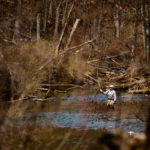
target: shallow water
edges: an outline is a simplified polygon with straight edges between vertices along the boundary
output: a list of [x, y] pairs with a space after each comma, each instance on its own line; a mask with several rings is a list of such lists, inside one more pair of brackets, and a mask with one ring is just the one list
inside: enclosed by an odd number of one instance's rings
[[[87, 95], [87, 93], [82, 91], [79, 92], [81, 92], [79, 96], [75, 93], [71, 94], [71, 92], [69, 96], [55, 97], [54, 96], [51, 100], [44, 104], [45, 107], [47, 105], [47, 109], [43, 111], [39, 110], [33, 111], [34, 110], [26, 111], [25, 111], [20, 119], [19, 115], [15, 117], [15, 119], [12, 117], [7, 118], [4, 122], [8, 125], [16, 125], [29, 124], [33, 124], [37, 126], [50, 126], [62, 128], [65, 127], [80, 129], [95, 129], [93, 130], [102, 129], [106, 129], [110, 131], [112, 131], [117, 128], [127, 131], [143, 132], [145, 129], [145, 123], [138, 119], [134, 117], [129, 116], [125, 118], [120, 116], [109, 115], [105, 113], [96, 113], [98, 112], [96, 109], [94, 114], [93, 112], [89, 110], [88, 112], [88, 108], [90, 108], [90, 103], [93, 102], [95, 106], [99, 104], [97, 103], [102, 103], [106, 101], [107, 97], [104, 95], [100, 93], [96, 94], [91, 94]], [[136, 101], [147, 100], [150, 98], [149, 97], [141, 95], [135, 95], [119, 94], [118, 97], [118, 101]], [[39, 105], [39, 103], [35, 103], [34, 106]]]
[[[79, 102], [92, 102], [90, 101], [95, 102], [106, 102], [107, 98], [107, 96], [101, 93], [97, 93], [99, 94], [93, 94], [85, 95], [87, 94], [80, 96], [74, 96], [58, 97], [53, 97], [53, 100], [51, 100], [56, 102], [57, 101], [64, 100], [66, 102], [76, 103]], [[149, 100], [150, 98], [149, 96], [141, 95], [135, 95], [129, 94], [121, 93], [117, 95], [117, 101], [138, 101]]]
[[[40, 113], [34, 113], [27, 116], [26, 115], [26, 119], [22, 121], [18, 119], [12, 120], [7, 119], [5, 123], [11, 125], [12, 125], [33, 124], [37, 126], [48, 126], [61, 127], [61, 128], [65, 127], [69, 127], [79, 129], [95, 129], [93, 130], [100, 129], [106, 129], [110, 131], [113, 131], [113, 129], [118, 128], [123, 130], [126, 131], [143, 132], [145, 128], [145, 123], [144, 123], [138, 119], [129, 117], [127, 118], [122, 118], [112, 117], [105, 115], [101, 114], [83, 113], [78, 113], [58, 112], [42, 112]], [[35, 121], [34, 116], [36, 116], [36, 120]]]

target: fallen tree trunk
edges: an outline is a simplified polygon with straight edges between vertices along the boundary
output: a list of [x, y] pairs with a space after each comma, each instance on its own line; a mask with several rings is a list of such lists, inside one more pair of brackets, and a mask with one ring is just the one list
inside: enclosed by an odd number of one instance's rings
[[71, 50], [73, 50], [81, 47], [93, 42], [95, 39], [91, 39], [93, 40], [90, 40], [81, 44], [80, 45], [69, 48], [68, 48], [62, 52], [61, 53], [60, 52], [58, 56], [57, 55], [52, 58], [48, 60], [40, 67], [36, 73], [37, 73], [43, 69], [44, 69], [45, 65], [46, 66], [57, 58], [58, 58], [59, 55], [60, 57], [61, 56], [65, 54]]
[[70, 35], [68, 42], [66, 47], [69, 47], [72, 39], [72, 37], [77, 27], [80, 20], [81, 19], [76, 19], [76, 20], [73, 27], [71, 32]]
[[146, 89], [139, 89], [133, 90], [129, 90], [129, 93], [134, 94], [150, 94], [150, 89], [148, 88]]

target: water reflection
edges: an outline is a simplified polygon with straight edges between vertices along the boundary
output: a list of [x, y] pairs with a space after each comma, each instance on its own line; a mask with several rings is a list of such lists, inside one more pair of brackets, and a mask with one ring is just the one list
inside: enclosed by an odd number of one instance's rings
[[[107, 96], [103, 94], [100, 93], [98, 94], [85, 95], [79, 96], [72, 96], [58, 97], [54, 97], [52, 98], [52, 102], [56, 102], [62, 100], [65, 102], [77, 103], [80, 102], [93, 102], [91, 101], [98, 102], [105, 102], [107, 100]], [[117, 96], [117, 100], [120, 101], [138, 101], [149, 100], [150, 98], [149, 96], [139, 95], [126, 94], [122, 93], [123, 94], [118, 94]]]
[[[135, 118], [120, 118], [118, 121], [118, 118], [114, 116], [110, 116], [112, 117], [103, 114], [85, 113], [78, 113], [58, 112], [40, 112], [42, 113], [38, 113], [28, 114], [23, 121], [19, 120], [13, 120], [7, 119], [5, 123], [11, 125], [31, 124], [34, 124], [40, 126], [45, 126], [64, 127], [68, 127], [82, 129], [99, 129], [101, 128], [106, 129], [111, 131], [112, 130], [115, 128], [120, 128], [126, 131], [131, 131], [131, 130], [136, 132], [142, 131], [140, 132], [144, 131], [145, 124], [141, 121]], [[36, 115], [36, 119], [32, 119], [35, 117]]]
[[[32, 112], [25, 111], [22, 117], [23, 118], [16, 117], [14, 120], [13, 116], [6, 119], [5, 122], [8, 125], [13, 125], [32, 124], [38, 126], [51, 126], [63, 128], [63, 127], [67, 127], [81, 129], [94, 129], [94, 130], [102, 128], [102, 129], [113, 130], [114, 128], [118, 128], [122, 129], [126, 131], [131, 131], [140, 132], [144, 131], [145, 127], [145, 123], [135, 117], [131, 116], [126, 117], [122, 117], [121, 114], [118, 116], [111, 114], [113, 115], [107, 115], [107, 110], [103, 109], [104, 113], [97, 111], [100, 107], [96, 104], [101, 104], [102, 108], [103, 106], [103, 102], [106, 102], [107, 98], [108, 97], [101, 93], [95, 94], [85, 94], [89, 92], [83, 92], [81, 96], [75, 95], [70, 96], [54, 97], [50, 99], [50, 101], [43, 106], [47, 108], [47, 109], [42, 112], [41, 113], [39, 109], [38, 108], [36, 112], [34, 111], [30, 111]], [[139, 101], [147, 100], [150, 98], [142, 95], [132, 95], [122, 94], [122, 93], [117, 96], [118, 101]], [[37, 107], [35, 103], [33, 107]], [[31, 103], [30, 102], [29, 107], [31, 107]], [[47, 106], [49, 102], [50, 106]], [[95, 102], [91, 104], [90, 102]]]

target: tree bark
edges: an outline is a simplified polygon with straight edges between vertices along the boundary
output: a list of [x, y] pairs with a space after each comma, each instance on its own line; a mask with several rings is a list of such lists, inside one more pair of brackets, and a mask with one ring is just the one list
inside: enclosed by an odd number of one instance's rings
[[15, 23], [14, 32], [13, 38], [13, 42], [16, 42], [16, 39], [20, 37], [20, 25], [21, 21], [22, 9], [22, 0], [17, 0], [17, 15]]
[[41, 41], [40, 40], [40, 13], [38, 13], [37, 16], [37, 42]]
[[101, 25], [103, 13], [104, 4], [104, 0], [102, 0], [102, 2], [101, 6], [102, 4], [101, 8], [98, 20], [98, 33], [100, 33]]
[[60, 15], [59, 11], [61, 3], [61, 1], [56, 9], [56, 17], [55, 24], [54, 37], [54, 41], [56, 39], [58, 35], [58, 31], [59, 21], [59, 15]]
[[138, 23], [138, 19], [139, 5], [137, 1], [136, 11], [135, 15], [135, 19], [136, 17], [134, 24], [133, 38], [132, 51], [132, 61], [134, 62], [135, 61], [136, 53], [136, 49], [137, 37], [137, 33]]
[[32, 34], [32, 31], [34, 23], [36, 17], [35, 8], [36, 4], [36, 0], [33, 0], [32, 9], [32, 17], [30, 27], [30, 38]]
[[68, 11], [68, 15], [66, 19], [66, 22], [63, 29], [60, 37], [59, 42], [57, 46], [55, 55], [57, 56], [58, 54], [58, 52], [60, 48], [62, 41], [62, 40], [64, 36], [65, 31], [68, 23], [69, 18], [74, 6], [74, 2], [70, 8], [69, 13]]
[[43, 26], [43, 30], [45, 33], [46, 29], [47, 17], [47, 0], [44, 0], [44, 15]]
[[49, 6], [49, 14], [50, 18], [52, 18], [53, 12], [52, 10], [53, 6], [53, 0], [51, 0]]
[[150, 4], [145, 2], [146, 1], [143, 1], [142, 8], [141, 8], [143, 20], [143, 27], [142, 25], [143, 31], [143, 43], [144, 51], [144, 55], [146, 59], [146, 61], [149, 61], [150, 59], [150, 18], [149, 20], [150, 16]]
[[94, 15], [93, 24], [93, 36], [95, 36], [95, 34], [97, 31], [96, 32], [97, 28], [97, 14]]
[[77, 27], [80, 20], [81, 19], [76, 19], [76, 20], [73, 27], [69, 37], [69, 39], [66, 47], [69, 47], [72, 39], [72, 37]]
[[64, 0], [66, 1], [66, 4], [63, 12], [62, 25], [65, 25], [66, 20], [66, 16], [68, 4], [68, 0]]
[[147, 43], [146, 47], [147, 53], [147, 61], [150, 61], [150, 22], [148, 25], [147, 23], [146, 30], [146, 36], [147, 42], [145, 43]]
[[143, 37], [143, 41], [144, 55], [145, 59], [146, 57], [146, 29], [145, 31], [146, 27], [145, 29], [146, 24], [145, 19], [145, 6], [144, 1], [141, 8], [142, 18], [142, 25]]
[[84, 41], [86, 38], [86, 33], [87, 31], [86, 24], [87, 10], [87, 5], [86, 0], [83, 0], [83, 29]]
[[119, 13], [119, 6], [117, 3], [114, 8], [114, 18], [115, 32], [115, 37], [118, 38], [120, 37], [120, 26]]
[[146, 38], [146, 54], [147, 58], [146, 56], [147, 61], [150, 61], [150, 3], [147, 2], [145, 5], [145, 9], [146, 13], [145, 19], [146, 25], [145, 24]]

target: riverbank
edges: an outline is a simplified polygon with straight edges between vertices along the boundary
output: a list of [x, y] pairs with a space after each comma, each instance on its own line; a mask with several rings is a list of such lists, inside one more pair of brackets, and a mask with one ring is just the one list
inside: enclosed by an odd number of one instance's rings
[[133, 138], [135, 137], [129, 135], [129, 134], [119, 130], [115, 130], [115, 134], [109, 132], [105, 130], [79, 130], [67, 128], [50, 128], [44, 127], [26, 126], [9, 127], [9, 125], [7, 128], [5, 127], [1, 133], [2, 138], [1, 139], [0, 144], [2, 149], [11, 149], [13, 148], [15, 150], [24, 148], [29, 149], [41, 149], [41, 148], [45, 150], [51, 149], [66, 150], [73, 150], [82, 149], [91, 150], [95, 149], [96, 150], [101, 149], [105, 150], [106, 149], [114, 149], [121, 150], [125, 148], [129, 150], [132, 150], [134, 147], [144, 149], [146, 141], [144, 137], [144, 139]]
[[[67, 50], [61, 53], [55, 58], [55, 53], [53, 48], [54, 44], [44, 40], [38, 43], [34, 42], [20, 42], [18, 46], [3, 42], [0, 44], [4, 45], [1, 47], [2, 55], [1, 67], [0, 68], [1, 72], [0, 75], [6, 77], [0, 79], [6, 84], [1, 87], [1, 92], [7, 100], [14, 99], [21, 99], [25, 97], [34, 96], [46, 98], [51, 97], [57, 93], [66, 92], [70, 90], [75, 88], [86, 89], [90, 87], [95, 86], [95, 90], [97, 91], [101, 88], [106, 88], [110, 84], [114, 84], [116, 90], [121, 91], [125, 91], [129, 93], [148, 94], [150, 93], [150, 76], [149, 63], [142, 62], [136, 61], [132, 64], [128, 58], [125, 62], [124, 57], [129, 57], [129, 53], [122, 55], [114, 61], [115, 58], [111, 59], [108, 59], [108, 55], [112, 55], [111, 53], [106, 55], [105, 51], [88, 59], [87, 53], [91, 54], [90, 48], [87, 45], [83, 48], [87, 50], [82, 53], [78, 53], [74, 55], [74, 51], [77, 52], [77, 48], [72, 51]], [[7, 76], [2, 73], [7, 71]], [[51, 53], [49, 53], [49, 49], [51, 49]], [[120, 63], [122, 64], [120, 67]]]

